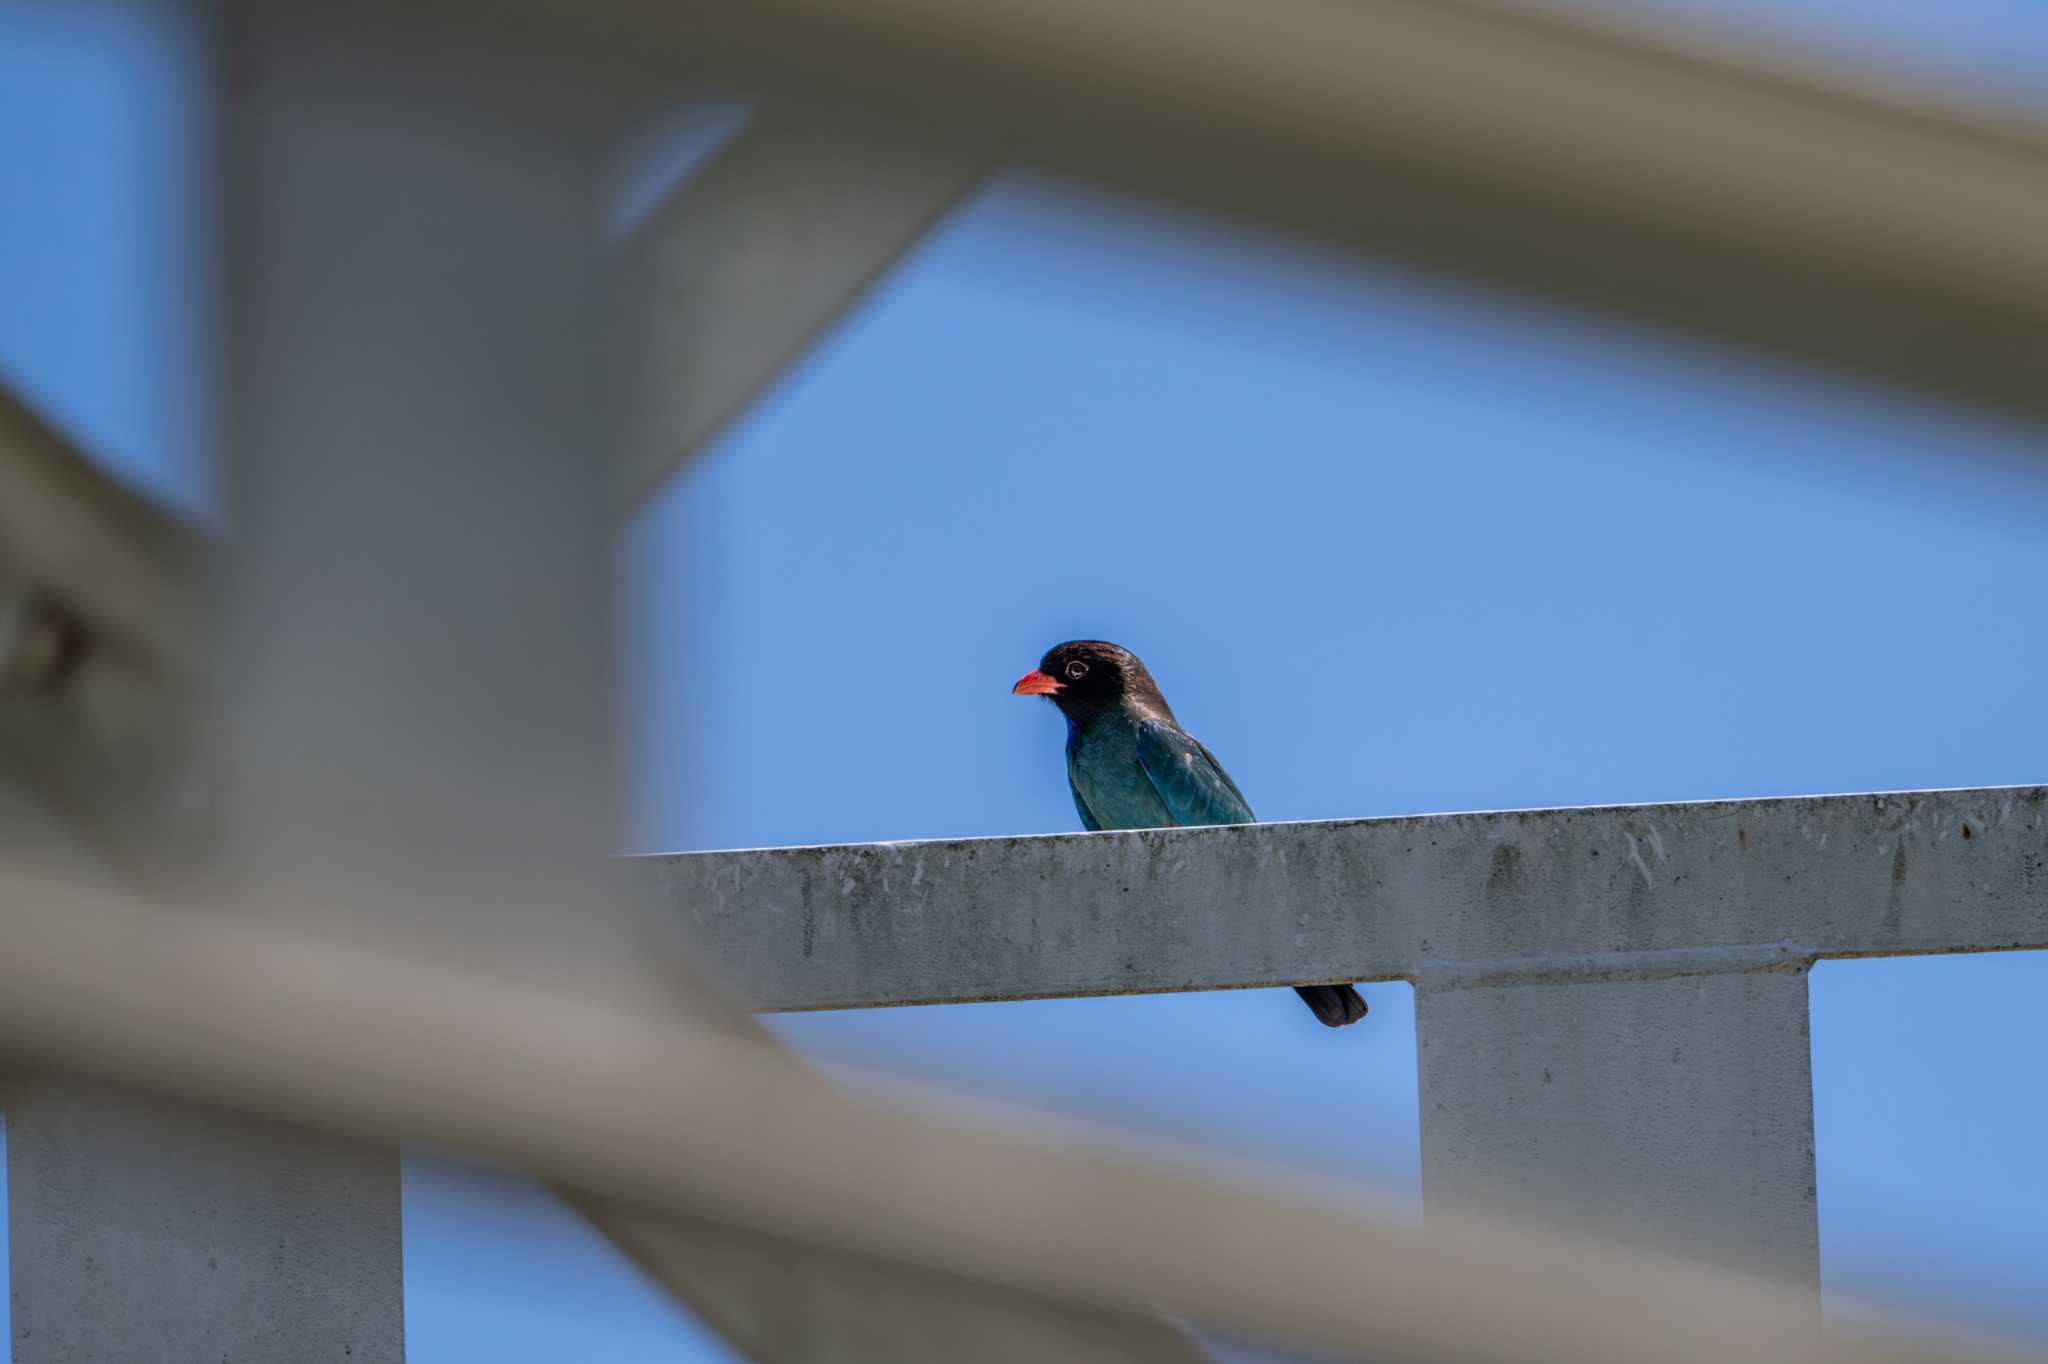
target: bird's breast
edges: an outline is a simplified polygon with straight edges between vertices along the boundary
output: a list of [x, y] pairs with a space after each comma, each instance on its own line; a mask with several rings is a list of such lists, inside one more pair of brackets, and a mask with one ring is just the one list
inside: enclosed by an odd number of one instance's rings
[[1166, 807], [1139, 762], [1136, 725], [1111, 712], [1071, 736], [1067, 750], [1069, 773], [1077, 793], [1102, 829], [1126, 829], [1163, 827], [1172, 823]]

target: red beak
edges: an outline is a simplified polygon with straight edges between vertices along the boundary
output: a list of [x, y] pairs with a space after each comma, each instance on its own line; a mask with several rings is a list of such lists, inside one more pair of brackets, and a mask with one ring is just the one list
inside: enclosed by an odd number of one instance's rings
[[1058, 680], [1042, 671], [1036, 670], [1019, 679], [1012, 689], [1012, 696], [1052, 695], [1060, 691], [1064, 685]]

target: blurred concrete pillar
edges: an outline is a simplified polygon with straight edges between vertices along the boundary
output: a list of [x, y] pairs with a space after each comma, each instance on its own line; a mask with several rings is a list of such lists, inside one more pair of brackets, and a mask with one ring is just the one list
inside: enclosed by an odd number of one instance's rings
[[[237, 1364], [294, 1364], [298, 1361], [395, 1364], [404, 1357], [399, 1170], [394, 1155], [53, 1079], [9, 1074], [4, 1088], [12, 1359], [15, 1364], [85, 1364], [100, 1361], [230, 1360]], [[76, 840], [12, 782], [0, 778], [0, 857], [87, 877], [106, 874], [101, 851]]]
[[[621, 942], [621, 900], [601, 890], [610, 841], [606, 432], [600, 395], [605, 333], [597, 216], [603, 125], [587, 63], [520, 19], [397, 7], [243, 4], [222, 11], [219, 296], [232, 572], [217, 695], [229, 775], [222, 872], [190, 908], [283, 917], [317, 931], [589, 988], [642, 972], [642, 955]], [[15, 1360], [227, 1360], [245, 1364], [399, 1360], [404, 1352], [398, 1156], [52, 1083], [16, 1089], [8, 1111]]]
[[1416, 993], [1424, 1199], [1443, 1199], [1544, 1220], [1621, 1242], [1700, 1259], [1818, 1289], [1819, 1267], [1806, 970], [1801, 967], [1630, 980], [1536, 981], [1447, 988], [1419, 984]]
[[239, 781], [232, 890], [252, 912], [292, 915], [326, 932], [435, 953], [547, 985], [612, 992], [648, 974], [651, 958], [627, 939], [625, 900], [601, 887], [612, 851], [609, 429], [605, 377], [610, 347], [600, 208], [614, 98], [622, 81], [531, 13], [374, 4], [239, 8], [229, 42], [226, 253], [230, 511], [235, 590], [226, 692]]
[[93, 1361], [230, 1361], [234, 1364], [397, 1364], [404, 1356], [398, 1168], [393, 1155], [54, 1081], [30, 1081], [10, 1089], [6, 1114], [13, 1364], [86, 1364]]

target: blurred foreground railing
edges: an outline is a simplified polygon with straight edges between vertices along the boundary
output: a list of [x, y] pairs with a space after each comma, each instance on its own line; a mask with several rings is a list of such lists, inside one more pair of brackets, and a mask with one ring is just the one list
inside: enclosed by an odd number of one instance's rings
[[[608, 4], [575, 10], [590, 32], [631, 33], [645, 62], [877, 117], [896, 129], [909, 165], [968, 139], [1018, 162], [1523, 295], [1734, 344], [1752, 353], [2040, 422], [2048, 407], [2048, 132], [2040, 121], [1941, 104], [1768, 55], [1659, 40], [1648, 8], [1630, 25], [1508, 0], [1047, 0], [959, 4], [951, 0], [764, 0], [753, 4]], [[773, 241], [789, 197], [735, 182], [715, 220], [755, 217]], [[714, 371], [724, 327], [697, 313], [693, 373]], [[683, 420], [669, 434], [666, 465], [693, 449], [703, 427]], [[849, 288], [873, 267], [857, 254], [843, 265]], [[785, 267], [816, 288], [807, 253]], [[648, 487], [646, 456], [635, 453], [633, 486]], [[870, 208], [896, 204], [893, 179]]]
[[[945, 7], [849, 0], [830, 7], [609, 6], [507, 22], [459, 7], [223, 7], [218, 282], [230, 544], [213, 547], [95, 475], [19, 404], [0, 410], [0, 1052], [19, 1069], [8, 1095], [15, 1364], [63, 1358], [399, 1359], [403, 1350], [397, 1144], [415, 1141], [546, 1177], [756, 1359], [1187, 1358], [1159, 1313], [1339, 1355], [1439, 1359], [1936, 1359], [1952, 1352], [1830, 1335], [1816, 1313], [1804, 968], [1818, 955], [2042, 945], [2042, 820], [2037, 790], [1515, 814], [609, 862], [609, 590], [618, 478], [640, 493], [714, 431], [985, 169], [1013, 155], [1410, 260], [2037, 417], [2048, 292], [2048, 165], [2035, 132], [1900, 110], [1470, 6], [1420, 4]], [[1394, 977], [1418, 986], [1429, 1226], [1389, 1226], [1358, 1191], [986, 1114], [920, 1111], [872, 1086], [838, 1093], [765, 1041], [728, 1000], [796, 1008]], [[679, 44], [726, 75], [859, 106], [858, 129], [819, 114], [765, 120], [621, 261], [601, 249], [602, 174], [625, 104], [666, 88]], [[1446, 1198], [1487, 1202], [1655, 1247], [1628, 1251], [1452, 1211]], [[844, 169], [847, 150], [910, 158], [871, 196]], [[812, 256], [813, 219], [857, 208], [861, 228]], [[1790, 1280], [1772, 1284], [1674, 1262], [1670, 1249]], [[616, 399], [615, 370], [692, 392]], [[621, 334], [657, 351], [613, 366]]]

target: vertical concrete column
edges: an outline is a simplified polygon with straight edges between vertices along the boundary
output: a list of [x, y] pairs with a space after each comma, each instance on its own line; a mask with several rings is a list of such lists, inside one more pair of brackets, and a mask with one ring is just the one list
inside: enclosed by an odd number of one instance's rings
[[615, 843], [611, 757], [613, 437], [606, 402], [611, 336], [601, 210], [618, 76], [536, 13], [371, 2], [351, 5], [238, 5], [228, 39], [225, 280], [233, 597], [225, 683], [237, 784], [231, 901], [388, 951], [420, 951], [556, 988], [612, 990], [650, 974], [641, 943], [625, 941], [623, 899], [601, 889]]
[[[390, 951], [424, 950], [563, 986], [644, 974], [599, 883], [610, 843], [608, 439], [602, 399], [607, 331], [598, 215], [609, 83], [535, 18], [375, 2], [361, 5], [233, 4], [222, 7], [217, 273], [230, 556], [218, 710], [229, 779], [221, 876], [184, 911], [264, 916]], [[248, 1364], [397, 1361], [404, 1353], [398, 1155], [40, 1081], [15, 1093], [8, 1112], [14, 1356], [21, 1364], [94, 1361]]]
[[223, 1360], [231, 1364], [396, 1364], [404, 1358], [398, 1156], [61, 1082], [31, 1081], [10, 1089], [6, 1120], [13, 1360], [15, 1364], [180, 1363]]
[[1634, 979], [1417, 986], [1424, 1199], [1441, 1199], [1549, 1221], [1605, 1237], [1818, 1288], [1818, 1251], [1807, 987], [1804, 968]]

